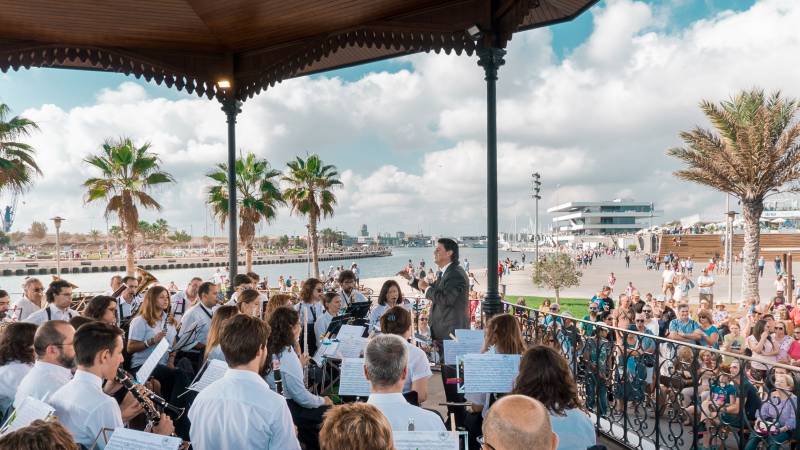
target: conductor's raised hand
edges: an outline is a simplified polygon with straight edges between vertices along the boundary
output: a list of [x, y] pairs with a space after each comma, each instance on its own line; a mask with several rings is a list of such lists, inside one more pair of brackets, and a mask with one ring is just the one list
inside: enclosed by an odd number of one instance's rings
[[429, 286], [428, 282], [425, 279], [421, 278], [420, 278], [418, 282], [418, 286], [419, 290], [424, 292]]

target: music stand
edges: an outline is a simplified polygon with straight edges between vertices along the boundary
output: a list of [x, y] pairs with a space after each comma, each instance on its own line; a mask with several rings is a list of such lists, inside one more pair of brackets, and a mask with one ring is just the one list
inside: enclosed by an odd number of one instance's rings
[[346, 313], [339, 316], [333, 317], [325, 333], [330, 336], [337, 335], [342, 325], [347, 323], [353, 317]]
[[371, 302], [356, 302], [350, 304], [345, 311], [345, 315], [348, 315], [355, 319], [364, 319], [367, 315], [371, 306]]

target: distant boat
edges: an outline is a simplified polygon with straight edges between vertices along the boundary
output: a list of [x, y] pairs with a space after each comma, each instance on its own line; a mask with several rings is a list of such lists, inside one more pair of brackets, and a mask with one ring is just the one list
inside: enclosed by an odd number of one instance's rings
[[474, 248], [487, 248], [488, 244], [486, 240], [480, 240], [482, 241], [475, 242], [471, 244], [471, 247]]

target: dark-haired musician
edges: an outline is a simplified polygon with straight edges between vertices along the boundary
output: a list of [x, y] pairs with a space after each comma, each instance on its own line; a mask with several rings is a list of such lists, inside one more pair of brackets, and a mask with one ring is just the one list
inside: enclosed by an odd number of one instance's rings
[[[77, 366], [77, 370], [72, 380], [56, 391], [48, 401], [54, 407], [59, 420], [72, 434], [76, 442], [86, 448], [90, 448], [103, 429], [113, 429], [124, 426], [119, 405], [114, 399], [103, 392], [102, 388], [103, 380], [109, 380], [114, 378], [123, 359], [122, 350], [122, 330], [114, 326], [98, 322], [93, 322], [84, 325], [74, 333], [74, 344]], [[169, 436], [174, 430], [172, 420], [163, 414], [160, 421], [152, 430], [156, 433]], [[105, 440], [101, 437], [97, 442], [97, 448], [102, 450], [105, 446]]]
[[226, 321], [222, 329], [220, 339], [222, 351], [230, 367], [222, 378], [212, 383], [197, 396], [189, 412], [189, 417], [192, 424], [190, 434], [193, 447], [200, 449], [248, 449], [252, 448], [290, 450], [300, 449], [291, 415], [284, 398], [270, 389], [266, 382], [258, 375], [265, 361], [269, 361], [266, 344], [269, 334], [269, 327], [258, 318], [240, 314]]
[[38, 325], [40, 325], [46, 321], [51, 320], [61, 320], [68, 321], [79, 314], [70, 308], [72, 300], [72, 285], [68, 282], [64, 280], [55, 280], [49, 286], [46, 292], [46, 298], [49, 305], [45, 308], [35, 312], [26, 318], [24, 321]]
[[118, 317], [117, 324], [120, 325], [134, 314], [141, 304], [142, 297], [136, 293], [139, 287], [139, 280], [133, 276], [126, 276], [122, 278], [122, 282], [126, 287], [118, 297], [116, 297], [117, 305], [117, 313]]

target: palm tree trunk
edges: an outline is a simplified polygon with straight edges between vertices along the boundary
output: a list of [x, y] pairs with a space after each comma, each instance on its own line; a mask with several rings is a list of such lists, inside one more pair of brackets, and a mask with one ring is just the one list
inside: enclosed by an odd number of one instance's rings
[[759, 222], [763, 209], [763, 202], [761, 198], [756, 200], [742, 201], [742, 208], [744, 223], [744, 236], [742, 280], [742, 303], [748, 299], [759, 299], [759, 282], [757, 262], [759, 257], [760, 243], [760, 226]]
[[131, 276], [135, 275], [135, 231], [130, 230], [126, 232], [126, 269], [127, 275]]
[[560, 304], [560, 290], [557, 286], [554, 290], [555, 292], [555, 299], [557, 304]]
[[311, 250], [312, 264], [312, 272], [314, 277], [318, 279], [320, 278], [318, 258], [318, 239], [316, 231], [317, 231], [317, 218], [315, 214], [311, 213], [309, 217], [309, 229]]
[[252, 240], [250, 240], [245, 244], [246, 254], [246, 272], [251, 272], [252, 270], [253, 256], [253, 252], [254, 248]]

